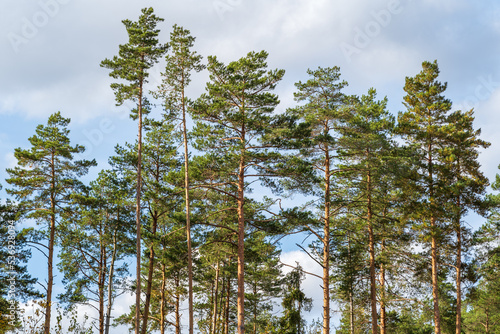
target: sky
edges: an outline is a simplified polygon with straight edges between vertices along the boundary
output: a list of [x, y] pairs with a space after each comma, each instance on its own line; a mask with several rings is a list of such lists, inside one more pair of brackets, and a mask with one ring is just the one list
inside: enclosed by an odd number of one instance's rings
[[[49, 115], [57, 111], [72, 119], [70, 126], [72, 142], [87, 146], [86, 158], [95, 158], [100, 166], [91, 171], [89, 178], [95, 176], [100, 168], [105, 168], [115, 145], [134, 140], [137, 125], [128, 116], [128, 106], [116, 107], [108, 70], [100, 67], [100, 62], [117, 54], [119, 45], [128, 42], [122, 19], [137, 20], [141, 8], [152, 6], [157, 15], [166, 19], [160, 25], [162, 42], [167, 42], [172, 25], [177, 24], [189, 30], [196, 39], [195, 48], [202, 56], [215, 55], [226, 63], [244, 56], [250, 51], [267, 50], [269, 67], [285, 69], [286, 74], [276, 89], [281, 101], [277, 113], [293, 106], [294, 82], [307, 80], [307, 68], [340, 66], [341, 78], [349, 83], [346, 93], [362, 95], [372, 87], [377, 89], [379, 98], [388, 97], [390, 111], [394, 114], [404, 110], [402, 103], [405, 77], [417, 75], [423, 61], [438, 61], [441, 72], [439, 80], [449, 84], [445, 96], [452, 100], [455, 109], [475, 109], [475, 129], [482, 129], [481, 139], [491, 142], [491, 147], [480, 154], [481, 169], [490, 180], [495, 176], [500, 159], [500, 113], [496, 110], [500, 104], [500, 2], [492, 0], [349, 0], [186, 0], [182, 1], [148, 0], [134, 1], [100, 0], [1, 0], [0, 8], [0, 182], [5, 188], [6, 168], [16, 164], [13, 152], [16, 147], [28, 148], [28, 138], [33, 135], [37, 125], [46, 122]], [[204, 72], [194, 76], [189, 92], [194, 99], [203, 92], [208, 75]], [[315, 299], [322, 300], [315, 281], [308, 279], [305, 283]], [[152, 72], [149, 89], [154, 89], [159, 82], [160, 65]], [[291, 247], [286, 248], [285, 256], [291, 259], [300, 258]], [[476, 228], [482, 220], [472, 217], [471, 225]], [[318, 315], [321, 309], [319, 304], [313, 311]], [[0, 199], [6, 196], [2, 189]]]

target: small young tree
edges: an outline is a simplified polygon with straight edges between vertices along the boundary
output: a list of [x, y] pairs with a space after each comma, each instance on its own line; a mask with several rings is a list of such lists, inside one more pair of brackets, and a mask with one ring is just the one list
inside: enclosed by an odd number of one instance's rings
[[309, 312], [312, 307], [312, 299], [307, 297], [301, 289], [301, 282], [305, 279], [305, 275], [302, 270], [302, 266], [296, 265], [298, 266], [285, 276], [284, 281], [284, 294], [282, 303], [284, 315], [278, 320], [279, 328], [278, 333], [283, 334], [305, 334], [305, 321], [302, 316], [303, 311]]

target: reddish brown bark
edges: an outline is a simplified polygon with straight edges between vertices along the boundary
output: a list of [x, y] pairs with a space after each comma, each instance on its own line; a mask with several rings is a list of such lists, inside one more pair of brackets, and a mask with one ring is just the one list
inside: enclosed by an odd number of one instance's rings
[[323, 248], [323, 334], [330, 334], [330, 305], [329, 274], [330, 262], [329, 264], [330, 254], [329, 250], [330, 246], [330, 159], [328, 149], [326, 149], [325, 152], [325, 212], [324, 225]]
[[140, 334], [140, 316], [141, 294], [141, 275], [140, 271], [141, 263], [141, 222], [140, 218], [141, 212], [141, 185], [142, 163], [142, 97], [143, 93], [142, 80], [139, 89], [138, 116], [138, 158], [137, 167], [136, 202], [136, 294], [135, 317], [135, 334]]

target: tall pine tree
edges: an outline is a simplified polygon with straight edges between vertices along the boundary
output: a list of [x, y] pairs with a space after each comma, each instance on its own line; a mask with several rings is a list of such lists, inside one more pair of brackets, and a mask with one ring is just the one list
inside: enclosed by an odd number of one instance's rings
[[160, 44], [157, 38], [159, 31], [156, 27], [158, 23], [164, 20], [155, 15], [152, 7], [143, 9], [138, 21], [123, 20], [129, 37], [128, 43], [119, 46], [119, 55], [101, 62], [101, 66], [106, 68], [111, 69], [110, 76], [116, 79], [124, 80], [129, 83], [112, 83], [111, 87], [115, 93], [118, 106], [129, 100], [136, 104], [136, 108], [131, 113], [131, 118], [138, 121], [138, 149], [136, 195], [136, 227], [137, 231], [136, 248], [136, 277], [137, 281], [136, 288], [136, 306], [135, 333], [139, 334], [140, 328], [140, 301], [141, 293], [140, 274], [141, 252], [141, 184], [143, 115], [149, 113], [149, 104], [147, 99], [145, 86], [149, 75], [148, 71], [166, 51], [166, 46]]
[[71, 194], [77, 190], [81, 185], [78, 178], [87, 173], [89, 168], [96, 165], [95, 161], [81, 160], [73, 161], [74, 155], [84, 152], [84, 147], [80, 145], [71, 146], [67, 127], [71, 119], [65, 118], [58, 112], [49, 117], [47, 124], [37, 126], [35, 135], [29, 138], [31, 149], [16, 148], [14, 155], [17, 160], [17, 167], [6, 170], [10, 177], [6, 180], [13, 188], [8, 189], [7, 193], [14, 196], [19, 203], [19, 209], [25, 219], [35, 219], [40, 227], [22, 233], [29, 233], [29, 244], [41, 250], [47, 259], [47, 278], [45, 308], [44, 334], [49, 334], [52, 308], [52, 294], [54, 281], [53, 270], [55, 245], [58, 237], [58, 227], [61, 215], [67, 209]]
[[188, 144], [187, 121], [186, 115], [190, 106], [190, 101], [186, 95], [186, 90], [191, 80], [191, 71], [199, 72], [205, 68], [200, 62], [202, 57], [191, 50], [194, 44], [195, 38], [191, 36], [189, 31], [181, 27], [174, 25], [169, 44], [171, 51], [165, 58], [167, 65], [164, 73], [162, 73], [163, 79], [162, 85], [159, 88], [158, 95], [164, 98], [164, 104], [167, 118], [173, 118], [182, 122], [182, 132], [184, 151], [184, 182], [186, 225], [186, 229], [188, 253], [188, 286], [189, 286], [188, 299], [189, 333], [193, 334], [194, 327], [193, 314], [193, 280], [191, 234], [190, 201], [189, 156]]
[[348, 83], [340, 80], [340, 68], [332, 67], [306, 71], [311, 77], [306, 83], [300, 82], [295, 84], [298, 91], [294, 95], [297, 102], [307, 102], [302, 106], [289, 110], [289, 114], [300, 119], [307, 124], [310, 130], [310, 136], [303, 138], [301, 153], [302, 157], [309, 162], [316, 172], [315, 177], [311, 179], [309, 185], [303, 188], [306, 193], [311, 191], [311, 187], [322, 196], [322, 214], [318, 226], [310, 226], [306, 227], [319, 239], [323, 249], [322, 256], [323, 278], [323, 333], [328, 334], [330, 330], [330, 252], [331, 217], [333, 212], [339, 209], [336, 207], [332, 208], [331, 198], [332, 194], [332, 179], [335, 173], [334, 165], [336, 156], [338, 127], [346, 97], [341, 91]]
[[455, 263], [456, 313], [455, 330], [456, 334], [462, 334], [461, 328], [462, 322], [461, 314], [462, 310], [462, 278], [463, 274], [462, 269], [463, 265], [462, 258], [462, 254], [466, 246], [464, 241], [467, 231], [463, 223], [463, 217], [471, 210], [485, 214], [482, 196], [485, 192], [488, 181], [481, 171], [479, 162], [478, 161], [479, 149], [489, 147], [489, 143], [479, 139], [480, 130], [474, 130], [473, 125], [474, 118], [473, 113], [473, 109], [467, 112], [457, 111], [449, 115], [448, 120], [451, 125], [450, 135], [448, 139], [449, 143], [445, 152], [452, 178], [451, 195], [449, 200], [450, 211], [453, 212], [451, 219], [452, 221], [452, 227], [456, 235], [456, 245], [455, 243], [456, 259]]
[[[237, 202], [236, 210], [238, 214], [238, 277], [237, 281], [238, 289], [237, 307], [238, 311], [238, 319], [237, 332], [241, 334], [245, 333], [244, 318], [245, 283], [244, 278], [244, 245], [246, 225], [249, 223], [245, 215], [245, 194], [248, 190], [248, 180], [254, 177], [263, 177], [273, 173], [262, 167], [271, 157], [269, 152], [271, 148], [261, 141], [263, 135], [272, 130], [272, 112], [279, 102], [277, 96], [271, 93], [284, 74], [284, 70], [267, 70], [267, 52], [250, 52], [247, 56], [226, 65], [213, 56], [208, 58], [208, 68], [211, 80], [207, 85], [207, 93], [198, 102], [195, 112], [198, 119], [206, 122], [198, 129], [204, 138], [199, 141], [212, 158], [223, 162], [224, 170], [228, 172], [230, 178], [226, 184], [221, 184], [213, 187]], [[231, 186], [231, 191], [223, 190], [223, 186]]]
[[451, 108], [451, 102], [443, 94], [448, 84], [437, 81], [439, 73], [437, 61], [422, 63], [422, 71], [414, 77], [407, 77], [404, 88], [407, 95], [404, 96], [404, 104], [408, 110], [399, 113], [398, 120], [400, 133], [408, 145], [412, 147], [415, 153], [414, 176], [412, 182], [408, 182], [406, 189], [414, 194], [415, 201], [407, 206], [410, 210], [409, 215], [414, 221], [419, 223], [422, 229], [423, 243], [430, 244], [431, 254], [431, 271], [433, 306], [435, 334], [441, 334], [441, 320], [439, 304], [439, 253], [446, 217], [441, 201], [448, 199], [448, 186], [450, 177], [445, 166], [443, 151], [447, 145], [447, 140], [449, 128], [448, 113]]

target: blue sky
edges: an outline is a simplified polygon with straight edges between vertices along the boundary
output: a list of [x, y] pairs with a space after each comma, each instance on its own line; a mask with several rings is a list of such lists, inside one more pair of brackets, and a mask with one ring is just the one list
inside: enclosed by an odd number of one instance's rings
[[[420, 71], [422, 61], [437, 59], [441, 70], [440, 80], [448, 83], [447, 97], [453, 101], [455, 109], [475, 109], [476, 127], [482, 129], [482, 138], [492, 143], [491, 147], [480, 155], [483, 172], [492, 180], [500, 162], [500, 113], [496, 110], [500, 104], [500, 2], [492, 0], [359, 0], [343, 1], [321, 0], [187, 0], [183, 1], [147, 0], [138, 1], [56, 0], [2, 0], [0, 7], [0, 167], [0, 183], [5, 186], [5, 168], [15, 165], [13, 153], [15, 147], [25, 147], [37, 124], [45, 123], [49, 115], [57, 111], [73, 120], [70, 126], [72, 142], [87, 145], [87, 158], [95, 158], [103, 169], [116, 144], [135, 140], [136, 124], [128, 118], [127, 106], [116, 108], [107, 70], [99, 67], [101, 60], [117, 54], [118, 44], [126, 43], [127, 37], [121, 19], [136, 20], [142, 7], [153, 6], [158, 16], [163, 17], [161, 38], [167, 42], [173, 23], [189, 29], [196, 38], [195, 48], [202, 56], [214, 55], [226, 62], [237, 59], [253, 49], [269, 51], [269, 67], [286, 69], [285, 77], [276, 90], [281, 100], [278, 112], [293, 105], [294, 82], [307, 79], [306, 72], [308, 68], [340, 66], [343, 80], [349, 81], [348, 93], [363, 95], [371, 86], [376, 88], [380, 98], [388, 97], [390, 111], [395, 114], [403, 109], [402, 101], [405, 77], [414, 75]], [[207, 73], [194, 76], [190, 94], [194, 98], [204, 91]], [[150, 88], [155, 89], [161, 64], [152, 75]], [[475, 226], [481, 222], [476, 217], [471, 223]], [[95, 167], [91, 176], [98, 174]]]

